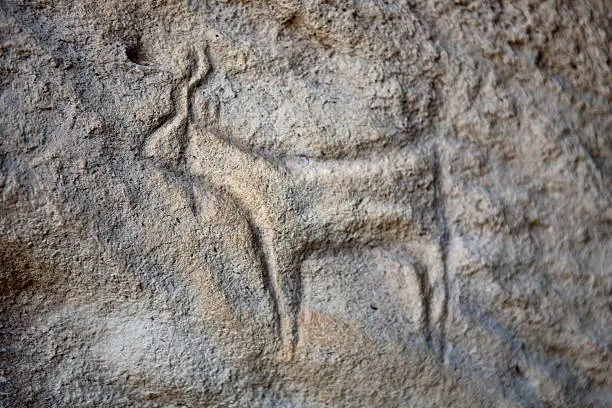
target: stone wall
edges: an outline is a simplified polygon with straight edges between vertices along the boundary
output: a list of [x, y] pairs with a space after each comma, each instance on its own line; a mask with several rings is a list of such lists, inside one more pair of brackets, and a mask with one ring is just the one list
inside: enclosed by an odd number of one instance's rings
[[611, 62], [612, 8], [608, 1], [295, 1], [132, 1], [0, 0], [0, 407], [136, 406], [389, 407], [603, 407], [612, 405], [612, 76]]

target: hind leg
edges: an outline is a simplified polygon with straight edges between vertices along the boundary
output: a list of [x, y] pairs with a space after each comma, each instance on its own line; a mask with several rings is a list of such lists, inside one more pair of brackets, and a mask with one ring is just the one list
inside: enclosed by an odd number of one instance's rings
[[308, 240], [306, 247], [314, 251], [340, 250], [344, 248], [391, 248], [397, 253], [398, 263], [415, 283], [421, 305], [413, 312], [420, 322], [423, 336], [433, 352], [438, 353], [441, 347], [446, 304], [444, 257], [439, 242], [440, 232], [437, 220], [434, 155], [429, 151], [405, 152], [401, 151], [385, 155], [373, 154], [370, 158], [345, 160], [329, 160], [322, 162], [310, 162], [308, 166], [294, 171], [304, 184], [303, 190], [312, 192], [309, 206], [303, 215], [305, 225], [309, 225], [305, 235]]

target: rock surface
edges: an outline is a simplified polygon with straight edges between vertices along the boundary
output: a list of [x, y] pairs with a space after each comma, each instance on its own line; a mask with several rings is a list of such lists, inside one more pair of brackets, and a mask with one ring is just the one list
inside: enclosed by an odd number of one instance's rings
[[610, 61], [612, 10], [609, 1], [333, 1], [130, 1], [0, 0], [0, 407], [98, 406], [429, 407], [612, 407], [612, 72]]

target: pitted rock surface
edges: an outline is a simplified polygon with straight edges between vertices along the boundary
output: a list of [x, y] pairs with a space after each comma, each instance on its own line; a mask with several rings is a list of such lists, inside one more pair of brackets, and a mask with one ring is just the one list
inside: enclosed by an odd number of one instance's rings
[[602, 407], [612, 405], [612, 70], [610, 66], [612, 7], [605, 1], [319, 1], [29, 1], [0, 0], [0, 407], [83, 406], [443, 407]]

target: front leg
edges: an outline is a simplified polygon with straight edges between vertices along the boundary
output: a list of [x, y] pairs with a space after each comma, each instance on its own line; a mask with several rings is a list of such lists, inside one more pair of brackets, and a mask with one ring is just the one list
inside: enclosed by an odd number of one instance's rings
[[299, 272], [300, 258], [300, 228], [295, 206], [291, 181], [285, 173], [266, 160], [238, 149], [220, 135], [213, 134], [211, 130], [189, 127], [189, 142], [186, 152], [186, 163], [189, 174], [202, 178], [217, 188], [223, 189], [240, 207], [251, 225], [254, 241], [260, 255], [264, 282], [276, 306], [278, 327], [283, 357], [291, 359], [297, 340], [297, 317], [300, 309], [301, 285]]

